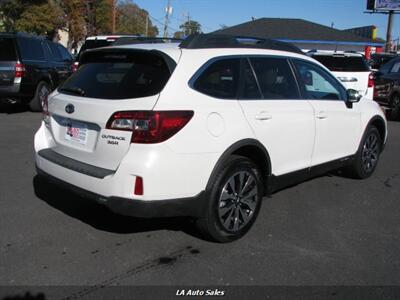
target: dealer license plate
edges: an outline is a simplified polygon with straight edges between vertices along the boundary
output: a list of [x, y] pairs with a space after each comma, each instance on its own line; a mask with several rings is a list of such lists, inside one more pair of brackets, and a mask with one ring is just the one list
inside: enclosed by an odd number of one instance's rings
[[87, 125], [83, 123], [75, 121], [69, 120], [67, 120], [63, 123], [65, 123], [65, 127], [66, 129], [64, 138], [69, 141], [74, 142], [85, 145], [87, 142], [88, 132]]

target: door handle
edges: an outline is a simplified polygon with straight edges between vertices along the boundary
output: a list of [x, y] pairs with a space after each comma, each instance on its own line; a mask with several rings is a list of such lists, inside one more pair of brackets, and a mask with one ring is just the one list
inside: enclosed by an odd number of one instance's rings
[[269, 113], [265, 111], [262, 111], [258, 113], [255, 117], [256, 120], [268, 120], [272, 119], [272, 117]]
[[316, 118], [320, 119], [324, 119], [328, 118], [328, 115], [325, 113], [327, 112], [321, 111], [317, 113], [316, 114]]

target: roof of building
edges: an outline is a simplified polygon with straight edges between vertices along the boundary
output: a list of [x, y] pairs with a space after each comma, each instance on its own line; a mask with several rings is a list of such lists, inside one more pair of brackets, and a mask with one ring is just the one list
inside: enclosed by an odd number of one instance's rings
[[215, 33], [228, 34], [239, 36], [254, 36], [279, 40], [288, 42], [307, 43], [341, 44], [359, 45], [382, 46], [382, 42], [378, 42], [374, 40], [355, 35], [355, 34], [301, 19], [267, 18], [262, 18], [216, 31]]

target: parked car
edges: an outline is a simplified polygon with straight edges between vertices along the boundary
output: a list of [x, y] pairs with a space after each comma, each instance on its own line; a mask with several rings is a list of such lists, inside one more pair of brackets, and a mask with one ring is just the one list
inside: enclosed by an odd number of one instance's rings
[[0, 33], [0, 98], [7, 99], [12, 102], [16, 101], [29, 104], [31, 111], [40, 111], [42, 107], [42, 103], [49, 93], [68, 78], [72, 71], [73, 58], [66, 49], [60, 44], [52, 42], [40, 37], [23, 34], [16, 34]]
[[400, 120], [400, 57], [391, 60], [380, 68], [377, 72], [374, 73], [375, 82], [374, 99], [376, 101], [381, 105], [387, 108], [389, 116], [392, 120]]
[[371, 55], [371, 59], [369, 60], [369, 64], [371, 68], [371, 69], [375, 70], [375, 71], [380, 69], [381, 67], [392, 59], [398, 57], [399, 57], [399, 55], [395, 53], [375, 53]]
[[372, 98], [373, 96], [373, 88], [374, 84], [372, 72], [369, 67], [363, 55], [359, 53], [352, 52], [314, 51], [316, 52], [309, 52], [308, 55], [317, 60], [329, 69], [344, 85], [348, 89], [355, 89], [362, 95]]
[[81, 56], [85, 51], [98, 48], [110, 46], [121, 38], [135, 38], [140, 36], [138, 35], [122, 35], [118, 34], [116, 35], [106, 35], [90, 36], [85, 39], [85, 41], [81, 47], [75, 59], [74, 68], [75, 72], [79, 65], [79, 60]]
[[42, 124], [35, 136], [36, 163], [38, 174], [73, 191], [94, 199], [120, 214], [145, 217], [189, 216], [195, 218], [200, 230], [211, 239], [220, 242], [228, 242], [242, 237], [252, 226], [259, 212], [263, 196], [303, 180], [343, 166], [356, 178], [368, 178], [374, 171], [387, 137], [386, 118], [376, 101], [360, 96], [356, 90], [348, 90], [321, 64], [305, 55], [293, 45], [255, 38], [254, 43], [230, 36], [212, 34], [192, 36], [180, 44], [152, 44], [119, 46], [92, 50], [83, 53], [79, 70], [51, 95], [44, 107]]

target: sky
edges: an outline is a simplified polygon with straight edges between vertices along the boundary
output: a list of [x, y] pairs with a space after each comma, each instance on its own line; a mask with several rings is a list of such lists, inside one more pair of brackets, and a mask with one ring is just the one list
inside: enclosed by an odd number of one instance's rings
[[[334, 24], [334, 28], [343, 29], [372, 25], [377, 26], [378, 32], [378, 37], [386, 38], [387, 21], [388, 19], [387, 15], [377, 14], [368, 14], [363, 12], [366, 10], [366, 0], [170, 0], [173, 12], [170, 18], [169, 29], [170, 35], [179, 30], [179, 25], [183, 23], [190, 15], [190, 19], [197, 21], [202, 25], [202, 31], [207, 33], [221, 28], [222, 25], [231, 26], [250, 21], [252, 17], [259, 18], [265, 17], [284, 18], [300, 18], [328, 26]], [[153, 24], [157, 25], [162, 36], [163, 31], [163, 25], [165, 14], [165, 8], [169, 0], [134, 0], [140, 7], [147, 10], [151, 16]], [[394, 39], [400, 37], [400, 31], [398, 19], [400, 15], [395, 15], [394, 20], [392, 37]]]

